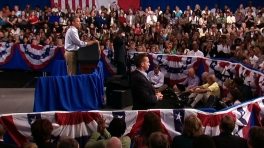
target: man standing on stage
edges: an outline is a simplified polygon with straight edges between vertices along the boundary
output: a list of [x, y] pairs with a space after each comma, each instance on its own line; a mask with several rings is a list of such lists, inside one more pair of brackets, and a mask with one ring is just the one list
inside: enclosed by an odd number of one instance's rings
[[78, 33], [78, 29], [80, 29], [81, 25], [79, 17], [73, 17], [72, 20], [72, 25], [67, 31], [65, 37], [65, 43], [64, 47], [66, 51], [65, 52], [65, 56], [67, 67], [67, 71], [68, 75], [76, 75], [77, 73], [78, 66], [77, 57], [77, 51], [80, 47], [84, 47], [98, 42], [97, 40], [89, 41], [85, 42], [80, 40], [79, 37]]
[[122, 77], [126, 77], [127, 73], [126, 75], [126, 57], [127, 53], [125, 47], [125, 33], [121, 28], [117, 33], [117, 35], [113, 41], [114, 51], [114, 59], [115, 63], [117, 66], [117, 75], [122, 75]]
[[150, 65], [148, 57], [148, 55], [144, 53], [136, 55], [134, 62], [137, 68], [132, 74], [130, 88], [131, 86], [131, 92], [133, 100], [133, 110], [144, 110], [151, 109], [155, 108], [158, 101], [163, 99], [163, 95], [159, 92], [155, 92], [155, 90], [152, 85], [150, 81], [148, 80], [146, 71], [149, 69], [149, 65]]

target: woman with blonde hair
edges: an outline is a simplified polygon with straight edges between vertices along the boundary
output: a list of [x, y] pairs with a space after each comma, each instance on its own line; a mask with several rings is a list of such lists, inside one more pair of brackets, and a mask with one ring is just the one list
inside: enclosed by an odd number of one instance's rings
[[182, 135], [174, 137], [172, 145], [172, 148], [192, 148], [192, 143], [195, 137], [199, 136], [203, 134], [202, 125], [202, 124], [199, 118], [194, 115], [190, 115], [185, 118], [183, 126], [183, 130]]

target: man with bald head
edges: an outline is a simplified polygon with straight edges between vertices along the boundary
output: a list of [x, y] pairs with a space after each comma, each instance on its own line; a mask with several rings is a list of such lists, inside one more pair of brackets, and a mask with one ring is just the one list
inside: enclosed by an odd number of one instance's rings
[[119, 138], [115, 137], [113, 137], [109, 139], [106, 145], [106, 148], [122, 148], [122, 144]]
[[3, 126], [4, 125], [0, 124], [0, 148], [19, 148], [17, 147], [16, 146], [5, 143], [4, 142], [3, 138], [5, 133], [6, 133], [6, 131]]
[[207, 83], [203, 85], [195, 87], [190, 90], [191, 94], [189, 97], [189, 102], [188, 100], [189, 104], [191, 102], [190, 100], [193, 99], [195, 100], [192, 102], [191, 107], [195, 107], [198, 102], [201, 101], [205, 104], [206, 104], [208, 99], [210, 95], [212, 95], [216, 97], [220, 98], [220, 89], [218, 84], [214, 75], [208, 75], [207, 78]]
[[193, 68], [189, 68], [191, 69], [188, 69], [188, 76], [185, 80], [184, 82], [174, 85], [173, 88], [175, 92], [189, 92], [190, 90], [191, 89], [199, 85], [200, 84], [200, 80], [198, 76], [195, 74], [195, 70]]

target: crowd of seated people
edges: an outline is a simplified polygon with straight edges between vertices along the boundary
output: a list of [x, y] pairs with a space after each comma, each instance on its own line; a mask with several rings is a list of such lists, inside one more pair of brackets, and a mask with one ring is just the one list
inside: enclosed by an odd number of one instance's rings
[[[204, 135], [202, 122], [196, 115], [190, 115], [185, 117], [182, 128], [177, 131], [180, 135], [173, 137], [173, 141], [170, 140], [169, 136], [159, 117], [155, 112], [146, 112], [141, 126], [138, 133], [135, 137], [130, 137], [123, 135], [127, 127], [124, 119], [118, 118], [114, 118], [110, 123], [109, 127], [106, 127], [105, 122], [105, 118], [101, 114], [97, 121], [97, 130], [93, 132], [91, 136], [86, 142], [85, 148], [161, 148], [232, 148], [236, 147], [243, 148], [264, 148], [264, 128], [255, 126], [250, 128], [249, 130], [247, 139], [242, 138], [234, 134], [236, 127], [235, 116], [225, 115], [221, 118], [219, 127], [220, 135], [214, 136]], [[70, 137], [62, 137], [55, 143], [56, 140], [51, 140], [52, 134], [52, 123], [46, 119], [38, 119], [32, 124], [31, 131], [34, 140], [21, 145], [21, 148], [80, 148], [79, 143], [74, 139]], [[17, 148], [17, 146], [6, 143], [3, 139], [6, 131], [4, 127], [0, 123], [0, 148]], [[262, 125], [264, 122], [264, 118], [262, 118]]]

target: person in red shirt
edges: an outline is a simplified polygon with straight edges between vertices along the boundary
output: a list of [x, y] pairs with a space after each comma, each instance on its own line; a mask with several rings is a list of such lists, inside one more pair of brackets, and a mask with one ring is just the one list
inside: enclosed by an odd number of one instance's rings
[[122, 24], [126, 22], [126, 18], [125, 18], [123, 13], [120, 13], [120, 15], [118, 19]]
[[38, 18], [35, 13], [36, 12], [32, 11], [28, 19], [29, 19], [30, 24], [33, 25], [37, 24], [39, 22]]

